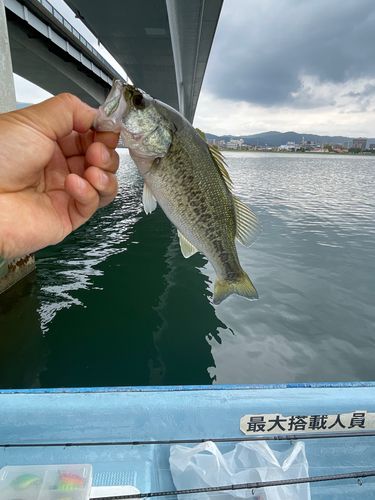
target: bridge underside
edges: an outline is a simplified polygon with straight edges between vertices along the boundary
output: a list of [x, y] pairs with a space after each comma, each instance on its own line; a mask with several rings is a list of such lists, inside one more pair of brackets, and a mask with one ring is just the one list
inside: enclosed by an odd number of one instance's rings
[[194, 115], [206, 67], [223, 0], [137, 0], [137, 2], [121, 0], [111, 0], [105, 3], [91, 0], [66, 0], [66, 2], [94, 34], [124, 69], [136, 86], [179, 110], [192, 122]]
[[[65, 0], [68, 4], [124, 69], [133, 84], [155, 97], [179, 110], [188, 120], [193, 121], [200, 91], [223, 0], [138, 0], [134, 2], [122, 0], [110, 0], [106, 3], [93, 0]], [[109, 90], [112, 79], [116, 73], [91, 46], [91, 53], [86, 42], [82, 45], [80, 34], [74, 29], [74, 37], [67, 27], [59, 13], [56, 19], [52, 5], [35, 0], [5, 0], [11, 52], [14, 72], [53, 94], [71, 92], [89, 104], [96, 107], [103, 102]]]
[[75, 95], [88, 104], [95, 107], [104, 102], [105, 98], [108, 93], [110, 86], [86, 67], [81, 64], [65, 50], [61, 49], [53, 41], [48, 42], [46, 38], [12, 13], [7, 11], [7, 20], [13, 68], [15, 73], [25, 78], [54, 95], [63, 92], [69, 92]]

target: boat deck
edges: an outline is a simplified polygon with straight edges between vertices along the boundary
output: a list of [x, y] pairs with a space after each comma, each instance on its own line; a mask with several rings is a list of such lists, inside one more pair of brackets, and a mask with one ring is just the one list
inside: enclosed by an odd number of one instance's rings
[[[240, 419], [246, 415], [279, 414], [285, 416], [332, 415], [357, 414], [363, 411], [370, 413], [375, 412], [375, 384], [313, 384], [286, 386], [229, 386], [154, 388], [65, 389], [54, 390], [0, 391], [0, 466], [13, 465], [89, 463], [93, 468], [93, 486], [125, 484], [135, 486], [141, 493], [175, 491], [169, 467], [170, 442], [216, 439], [218, 448], [224, 452], [234, 449], [235, 441], [221, 441], [229, 438], [233, 440], [246, 437], [240, 429]], [[348, 435], [337, 433], [322, 434], [291, 432], [285, 427], [286, 432], [249, 436], [250, 440], [267, 437], [271, 449], [281, 451], [289, 450], [298, 438], [305, 442], [310, 477], [375, 470], [375, 432], [364, 428], [355, 416], [353, 429], [342, 430]], [[314, 483], [311, 484], [311, 499], [375, 499], [375, 477], [365, 477]], [[210, 494], [210, 498], [216, 498], [217, 494]]]

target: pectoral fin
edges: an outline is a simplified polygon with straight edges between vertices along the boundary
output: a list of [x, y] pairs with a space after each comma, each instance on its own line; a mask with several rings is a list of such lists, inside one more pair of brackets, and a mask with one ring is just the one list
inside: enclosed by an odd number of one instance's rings
[[259, 235], [261, 231], [261, 226], [260, 222], [258, 218], [250, 208], [235, 196], [233, 196], [234, 203], [235, 207], [236, 217], [236, 223], [237, 227], [236, 238], [241, 244], [247, 247], [251, 245], [256, 240]]
[[198, 251], [182, 234], [179, 230], [177, 230], [179, 238], [180, 245], [181, 251], [184, 257], [188, 258], [193, 255]]
[[157, 206], [157, 202], [146, 182], [144, 184], [143, 194], [142, 199], [145, 212], [147, 214], [151, 213]]

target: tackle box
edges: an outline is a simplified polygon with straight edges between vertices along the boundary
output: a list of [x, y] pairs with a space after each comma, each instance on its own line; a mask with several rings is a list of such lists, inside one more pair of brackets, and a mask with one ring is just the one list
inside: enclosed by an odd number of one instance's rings
[[90, 495], [92, 480], [92, 466], [89, 464], [65, 464], [63, 465], [8, 466], [6, 466], [0, 470], [0, 500], [88, 500]]

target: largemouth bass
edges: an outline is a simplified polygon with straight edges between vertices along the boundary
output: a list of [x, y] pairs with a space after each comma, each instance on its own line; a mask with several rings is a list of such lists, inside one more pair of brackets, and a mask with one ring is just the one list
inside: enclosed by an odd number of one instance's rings
[[257, 292], [249, 278], [240, 265], [235, 245], [235, 239], [245, 246], [249, 246], [254, 242], [260, 231], [260, 225], [258, 219], [251, 209], [232, 194], [232, 183], [225, 167], [224, 159], [219, 151], [209, 147], [201, 136], [185, 118], [173, 108], [153, 98], [131, 85], [115, 80], [107, 100], [99, 109], [94, 124], [95, 130], [120, 132], [124, 145], [129, 148], [130, 155], [144, 178], [143, 202], [145, 213], [151, 213], [159, 203], [165, 214], [177, 228], [182, 255], [187, 258], [199, 251], [203, 253], [214, 267], [217, 276], [214, 286], [213, 303], [218, 304], [232, 293], [251, 299], [259, 298]]

